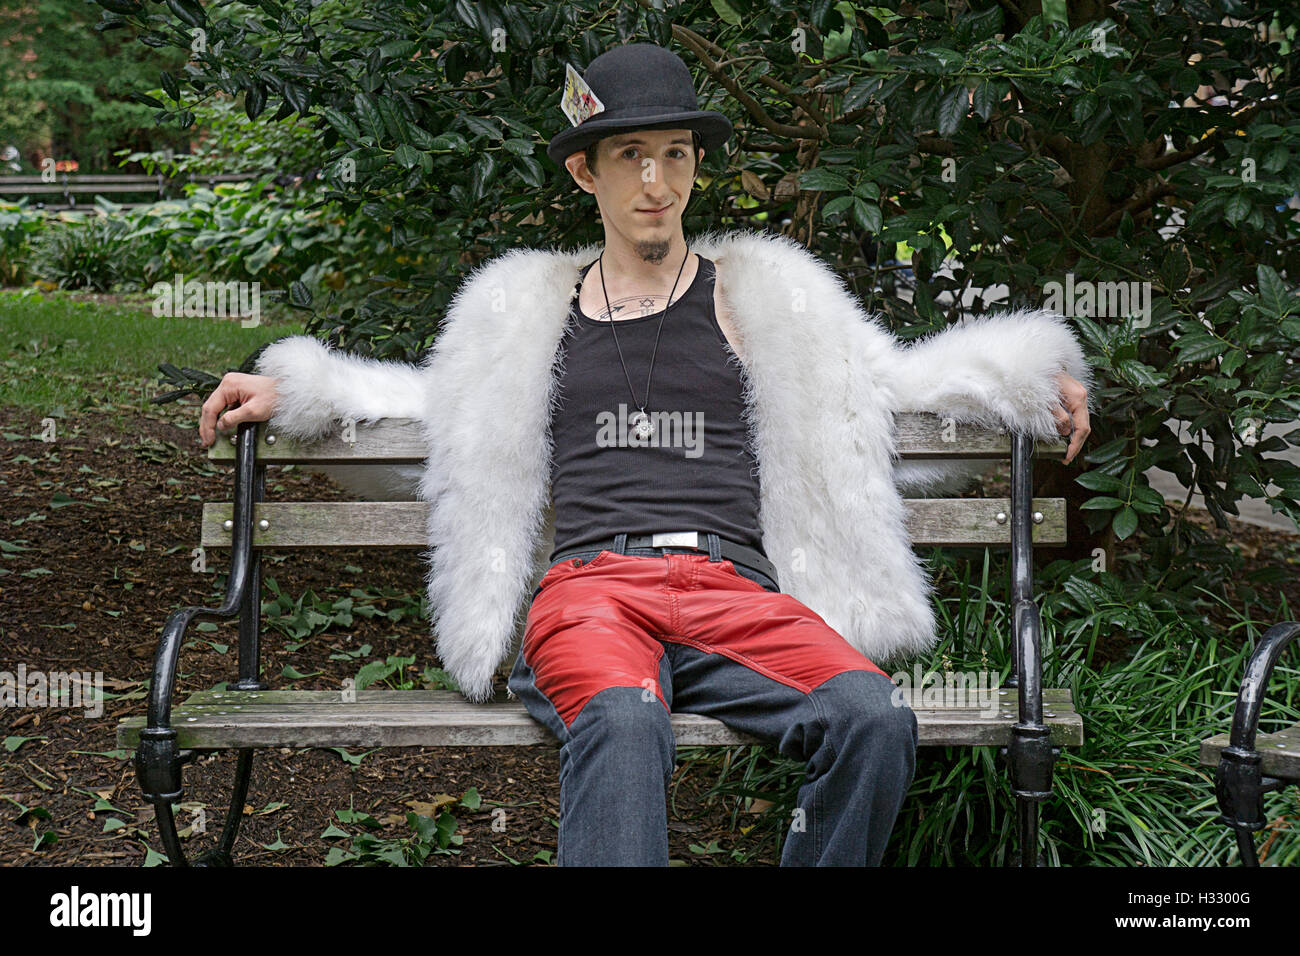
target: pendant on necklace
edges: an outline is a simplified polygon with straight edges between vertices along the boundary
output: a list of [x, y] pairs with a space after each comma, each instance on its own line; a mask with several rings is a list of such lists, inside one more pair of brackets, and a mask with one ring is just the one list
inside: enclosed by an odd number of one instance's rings
[[638, 439], [645, 440], [653, 436], [653, 425], [651, 421], [644, 411], [640, 410], [632, 415], [629, 421], [633, 425], [635, 434]]

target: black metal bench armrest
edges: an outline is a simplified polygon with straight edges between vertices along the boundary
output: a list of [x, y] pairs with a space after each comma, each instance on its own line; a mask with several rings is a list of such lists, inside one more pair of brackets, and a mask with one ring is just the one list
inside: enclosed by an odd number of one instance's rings
[[1032, 437], [1012, 431], [1011, 450], [1011, 582], [1013, 607], [1012, 654], [1013, 667], [1009, 684], [1018, 690], [1018, 720], [1013, 724], [1009, 744], [1000, 751], [1008, 759], [1011, 789], [1017, 804], [1017, 826], [1021, 843], [1020, 866], [1036, 866], [1038, 861], [1038, 805], [1052, 795], [1053, 763], [1060, 750], [1052, 746], [1049, 727], [1043, 722], [1041, 628], [1041, 617], [1033, 595], [1032, 506]]
[[1251, 835], [1264, 827], [1263, 794], [1284, 785], [1286, 781], [1262, 775], [1260, 755], [1255, 748], [1260, 714], [1269, 678], [1281, 654], [1300, 634], [1300, 622], [1286, 621], [1275, 625], [1265, 632], [1248, 661], [1235, 704], [1229, 744], [1221, 753], [1215, 777], [1217, 803], [1221, 812], [1218, 820], [1235, 831], [1244, 866], [1258, 866], [1258, 858]]
[[186, 607], [171, 613], [164, 625], [155, 655], [146, 727], [141, 730], [136, 757], [136, 770], [144, 793], [152, 800], [175, 800], [181, 794], [181, 763], [186, 757], [176, 751], [176, 731], [169, 725], [179, 652], [189, 625], [193, 620], [215, 620], [231, 618], [239, 612], [250, 583], [252, 560], [252, 517], [256, 486], [254, 473], [257, 425], [251, 421], [238, 425], [231, 563], [225, 598], [218, 608]]

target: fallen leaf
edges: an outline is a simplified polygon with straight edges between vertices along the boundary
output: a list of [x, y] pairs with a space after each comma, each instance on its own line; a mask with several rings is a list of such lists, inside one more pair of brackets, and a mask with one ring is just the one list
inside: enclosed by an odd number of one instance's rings
[[404, 805], [408, 806], [418, 814], [427, 817], [436, 818], [440, 808], [444, 806], [457, 803], [457, 799], [447, 794], [437, 794], [429, 801], [410, 800], [404, 801]]

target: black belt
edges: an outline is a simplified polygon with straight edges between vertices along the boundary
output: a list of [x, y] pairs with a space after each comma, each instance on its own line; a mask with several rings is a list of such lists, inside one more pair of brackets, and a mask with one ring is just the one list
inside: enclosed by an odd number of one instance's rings
[[[708, 552], [708, 534], [703, 532], [675, 532], [656, 534], [618, 536], [567, 550], [555, 555], [552, 565], [570, 556], [592, 551], [603, 550], [618, 551], [617, 542], [618, 537], [626, 537], [624, 549], [637, 549], [655, 548], [663, 550], [684, 549]], [[776, 569], [773, 563], [760, 552], [737, 542], [718, 536], [720, 557], [768, 576], [779, 587]]]

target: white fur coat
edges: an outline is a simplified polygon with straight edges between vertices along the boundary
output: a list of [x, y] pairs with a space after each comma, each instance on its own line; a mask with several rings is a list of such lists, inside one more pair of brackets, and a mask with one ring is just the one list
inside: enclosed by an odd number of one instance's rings
[[[1061, 370], [1092, 388], [1091, 372], [1065, 318], [1039, 309], [971, 319], [904, 347], [852, 295], [832, 269], [797, 243], [772, 233], [707, 233], [689, 240], [690, 249], [712, 260], [745, 356], [743, 378], [749, 428], [759, 463], [763, 544], [783, 587], [876, 663], [924, 652], [936, 642], [929, 579], [906, 534], [902, 493], [950, 493], [970, 479], [971, 464], [904, 462], [896, 457], [893, 415], [899, 411], [932, 411], [961, 421], [1008, 427], [1047, 441], [1059, 438], [1051, 408], [1058, 404]], [[292, 437], [320, 437], [339, 419], [415, 418], [421, 420], [431, 455], [423, 468], [388, 471], [377, 486], [358, 469], [332, 471], [357, 491], [429, 501], [427, 590], [438, 656], [469, 699], [489, 697], [494, 673], [521, 635], [533, 587], [544, 572], [553, 543], [550, 418], [557, 395], [558, 351], [580, 267], [599, 256], [600, 245], [570, 251], [517, 249], [480, 264], [465, 278], [450, 304], [444, 327], [419, 366], [349, 356], [305, 335], [284, 339], [263, 351], [257, 371], [280, 379], [272, 428]]]

